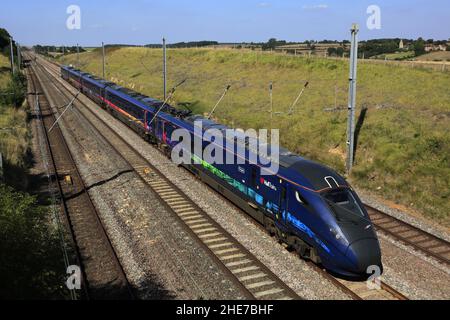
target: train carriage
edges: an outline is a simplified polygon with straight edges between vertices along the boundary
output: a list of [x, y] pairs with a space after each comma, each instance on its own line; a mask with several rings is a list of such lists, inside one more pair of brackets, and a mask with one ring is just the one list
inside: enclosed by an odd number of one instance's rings
[[[349, 276], [365, 276], [369, 267], [377, 266], [382, 270], [380, 246], [371, 221], [359, 198], [344, 178], [329, 168], [294, 154], [283, 148], [278, 159], [279, 171], [275, 173], [260, 174], [268, 169], [260, 163], [249, 163], [250, 156], [256, 153], [247, 145], [241, 164], [218, 164], [205, 162], [202, 154], [191, 152], [191, 148], [185, 148], [194, 162], [186, 166], [190, 171], [261, 223], [273, 234], [296, 250], [303, 257], [321, 264], [332, 272]], [[181, 128], [187, 130], [191, 136], [191, 141], [195, 141], [195, 126], [202, 124], [202, 152], [212, 141], [203, 136], [208, 129], [227, 130], [226, 126], [221, 125], [200, 116], [194, 116], [185, 111], [180, 111], [168, 105], [161, 109], [163, 103], [157, 100], [90, 75], [64, 65], [61, 69], [62, 77], [94, 101], [102, 105], [129, 126], [152, 142], [162, 146], [169, 152], [178, 142], [171, 141], [172, 131]], [[225, 139], [221, 144], [224, 156], [239, 157], [235, 149], [227, 149]], [[155, 119], [155, 112], [162, 110]]]

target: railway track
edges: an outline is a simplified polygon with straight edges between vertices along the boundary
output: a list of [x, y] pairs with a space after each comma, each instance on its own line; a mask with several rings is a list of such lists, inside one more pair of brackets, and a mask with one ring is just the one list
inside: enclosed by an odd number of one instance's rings
[[[355, 282], [339, 279], [329, 274], [316, 265], [311, 262], [311, 266], [318, 272], [337, 286], [345, 293], [356, 300], [368, 300], [372, 299], [395, 300], [408, 300], [405, 296], [382, 281], [379, 282], [379, 289], [369, 289], [366, 282]], [[168, 192], [166, 200], [171, 200], [172, 192], [173, 188], [178, 189], [169, 181], [158, 172], [158, 176], [163, 177], [163, 181], [161, 185], [156, 185], [157, 187], [161, 187], [161, 192]], [[47, 64], [47, 67], [57, 76], [60, 72], [59, 67], [56, 63], [44, 60]], [[178, 198], [176, 191], [173, 199], [178, 200], [183, 202], [188, 200], [194, 207], [198, 207], [185, 197]], [[206, 228], [216, 228], [217, 224], [213, 220], [212, 223], [204, 226]], [[98, 125], [102, 125], [103, 121], [97, 118], [99, 121]], [[192, 213], [194, 214], [193, 218], [196, 218], [196, 209]], [[217, 243], [219, 249], [222, 247], [222, 243]], [[153, 168], [155, 168], [145, 160], [146, 163]], [[165, 202], [163, 197], [161, 197], [161, 201]], [[189, 214], [191, 209], [186, 209]], [[262, 227], [258, 225], [261, 229], [265, 231]], [[184, 214], [183, 209], [180, 213]], [[122, 142], [128, 145], [125, 141]], [[245, 216], [250, 219], [246, 214]], [[88, 107], [87, 110], [91, 110]], [[146, 177], [140, 177], [144, 179]], [[187, 217], [190, 217], [188, 213]], [[203, 217], [197, 217], [200, 219]], [[94, 114], [95, 117], [98, 117]]]
[[370, 217], [373, 222], [376, 229], [417, 250], [430, 257], [432, 257], [439, 262], [448, 266], [450, 265], [450, 243], [427, 232], [378, 210], [370, 206], [365, 205]]
[[408, 300], [408, 298], [401, 293], [390, 286], [384, 282], [380, 278], [378, 283], [378, 287], [369, 288], [367, 281], [350, 281], [338, 278], [335, 277], [312, 262], [308, 262], [310, 266], [323, 276], [336, 285], [342, 291], [347, 294], [355, 300]]
[[48, 149], [53, 176], [58, 188], [61, 207], [71, 239], [72, 244], [75, 248], [77, 259], [76, 263], [81, 268], [83, 276], [81, 299], [130, 299], [134, 297], [124, 272], [93, 204], [61, 131], [58, 125], [50, 131], [56, 119], [52, 108], [49, 93], [42, 85], [42, 79], [37, 75], [35, 66], [28, 66], [27, 71], [28, 78], [36, 98], [35, 104], [39, 108], [35, 111], [40, 114], [41, 123]]
[[[48, 180], [48, 191], [52, 198], [54, 207], [59, 205], [60, 211], [54, 211], [54, 218], [58, 228], [58, 232], [61, 240], [65, 265], [66, 269], [71, 264], [82, 266], [80, 253], [76, 244], [74, 233], [70, 227], [70, 223], [68, 219], [68, 209], [63, 200], [64, 189], [61, 181], [58, 177], [54, 151], [50, 146], [52, 142], [58, 145], [55, 140], [60, 140], [59, 134], [55, 131], [56, 135], [49, 136], [44, 126], [42, 118], [44, 115], [41, 109], [48, 109], [48, 102], [45, 97], [41, 97], [42, 93], [32, 72], [29, 68], [25, 69], [28, 82], [28, 92], [27, 97], [28, 103], [38, 122], [38, 127], [41, 155], [41, 160], [44, 164]], [[82, 270], [83, 274], [82, 281], [82, 292], [77, 292], [74, 290], [70, 290], [70, 296], [72, 300], [75, 300], [88, 298], [88, 293], [87, 288], [84, 282], [85, 277], [84, 270]], [[67, 243], [68, 239], [70, 243], [69, 247]]]
[[[139, 177], [156, 195], [166, 208], [176, 216], [185, 228], [211, 256], [235, 284], [239, 286], [248, 298], [262, 300], [287, 300], [302, 299], [297, 294], [223, 228], [166, 177], [108, 125], [79, 98], [75, 103], [85, 108], [75, 108], [91, 125], [99, 136], [103, 137]], [[47, 72], [48, 79], [68, 101], [75, 96], [61, 80], [57, 80], [59, 72], [58, 68], [46, 66], [41, 68], [42, 72]]]

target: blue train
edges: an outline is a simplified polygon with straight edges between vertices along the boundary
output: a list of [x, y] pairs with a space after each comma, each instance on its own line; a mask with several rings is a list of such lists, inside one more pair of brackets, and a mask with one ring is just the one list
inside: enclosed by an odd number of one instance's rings
[[[301, 157], [281, 148], [280, 152], [278, 173], [270, 175], [260, 175], [264, 167], [250, 162], [246, 158], [241, 165], [213, 164], [203, 161], [202, 154], [190, 153], [194, 163], [184, 166], [189, 170], [264, 226], [272, 236], [276, 236], [280, 242], [285, 243], [302, 257], [321, 265], [332, 273], [348, 277], [368, 277], [368, 268], [382, 272], [381, 251], [376, 233], [362, 202], [346, 180], [330, 168]], [[225, 130], [227, 127], [187, 111], [176, 109], [159, 101], [68, 66], [61, 66], [62, 78], [137, 132], [150, 142], [157, 145], [168, 154], [179, 143], [171, 140], [173, 131], [180, 128], [188, 130], [194, 140], [195, 127], [200, 123], [203, 131], [211, 129]], [[236, 158], [236, 149], [223, 151]], [[253, 150], [247, 149], [245, 154], [248, 158]], [[203, 147], [210, 145], [211, 141], [203, 141]], [[154, 119], [155, 113], [161, 110]]]

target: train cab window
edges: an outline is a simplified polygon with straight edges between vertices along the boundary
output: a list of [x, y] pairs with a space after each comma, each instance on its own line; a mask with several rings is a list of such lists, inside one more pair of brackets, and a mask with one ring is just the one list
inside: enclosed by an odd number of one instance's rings
[[343, 217], [350, 216], [365, 216], [364, 212], [353, 194], [351, 190], [345, 189], [338, 189], [336, 190], [332, 190], [325, 193], [322, 196], [325, 200], [330, 206], [332, 208], [336, 215]]

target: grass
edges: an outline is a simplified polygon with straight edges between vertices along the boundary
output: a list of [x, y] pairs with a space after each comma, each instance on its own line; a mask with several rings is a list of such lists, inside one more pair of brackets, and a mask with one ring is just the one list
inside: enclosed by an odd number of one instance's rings
[[19, 191], [0, 183], [0, 258], [2, 262], [0, 266], [0, 299], [19, 299], [60, 299], [69, 298], [67, 292], [64, 288], [65, 275], [58, 235], [54, 227], [49, 224], [47, 208], [38, 204], [36, 198], [25, 193]]
[[[209, 112], [228, 83], [233, 87], [215, 114], [218, 120], [234, 127], [270, 128], [268, 85], [270, 81], [274, 81], [274, 108], [276, 112], [286, 112], [307, 80], [311, 83], [292, 116], [283, 115], [275, 116], [272, 126], [280, 129], [281, 141], [284, 146], [304, 156], [327, 164], [343, 173], [345, 164], [348, 81], [348, 61], [330, 59], [298, 57], [249, 51], [200, 49], [178, 49], [168, 51], [169, 87], [186, 78], [187, 83], [178, 89], [173, 104], [188, 105], [197, 113]], [[450, 132], [450, 73], [424, 69], [367, 63], [361, 63], [359, 67], [357, 103], [359, 116], [363, 107], [367, 110], [360, 120], [355, 167], [350, 179], [353, 184], [404, 205], [418, 209], [426, 215], [449, 225], [450, 200]], [[136, 48], [110, 48], [107, 52], [107, 73], [110, 80], [157, 98], [162, 99], [161, 51], [156, 49]], [[101, 57], [99, 49], [81, 54], [80, 60], [82, 69], [101, 76]], [[76, 55], [61, 57], [61, 62], [76, 65]]]
[[435, 51], [437, 52], [433, 52], [417, 57], [417, 59], [415, 60], [422, 61], [450, 61], [450, 51]]
[[0, 55], [0, 89], [6, 88], [10, 80], [10, 64], [9, 59], [5, 56], [1, 54]]
[[[27, 125], [27, 112], [24, 107], [18, 107], [11, 105], [2, 103], [0, 106], [0, 151], [2, 154], [5, 162], [13, 166], [21, 167], [25, 166], [25, 162], [26, 152], [29, 146], [29, 141]], [[8, 58], [0, 54], [0, 92], [9, 94], [13, 87], [11, 84], [12, 80], [10, 73], [10, 67]]]
[[406, 52], [398, 52], [389, 54], [385, 54], [379, 55], [374, 58], [379, 59], [385, 59], [385, 58], [389, 60], [403, 60], [413, 58], [415, 57], [415, 55], [414, 51], [408, 51]]

